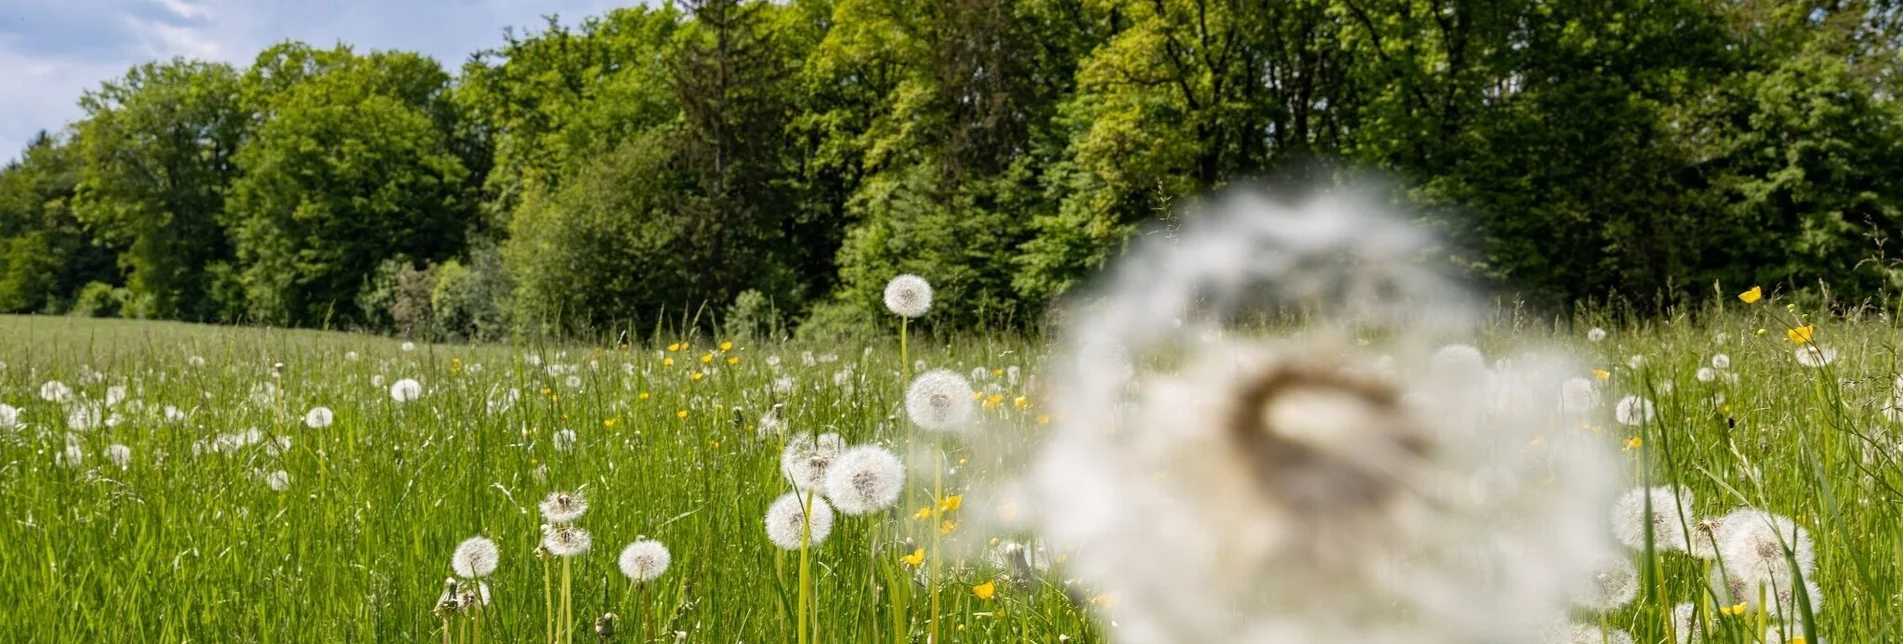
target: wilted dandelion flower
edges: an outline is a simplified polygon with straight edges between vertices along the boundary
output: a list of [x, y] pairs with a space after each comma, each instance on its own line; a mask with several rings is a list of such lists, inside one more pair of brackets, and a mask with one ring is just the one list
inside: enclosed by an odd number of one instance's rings
[[581, 517], [587, 510], [589, 506], [585, 498], [578, 494], [562, 491], [556, 491], [547, 496], [539, 505], [539, 509], [545, 520], [554, 524], [563, 524], [570, 523]]
[[1602, 558], [1590, 578], [1576, 588], [1573, 593], [1574, 602], [1587, 609], [1599, 612], [1611, 611], [1630, 603], [1637, 595], [1640, 582], [1638, 572], [1632, 562], [1623, 556], [1609, 555]]
[[551, 438], [552, 445], [556, 450], [565, 452], [572, 450], [575, 445], [576, 439], [576, 433], [571, 429], [564, 428], [554, 433]]
[[933, 293], [932, 288], [926, 280], [916, 275], [902, 274], [889, 281], [884, 290], [884, 303], [889, 310], [898, 315], [908, 318], [918, 318], [929, 310], [932, 303]]
[[974, 410], [973, 389], [967, 380], [949, 370], [939, 369], [918, 376], [907, 389], [905, 403], [907, 413], [912, 422], [923, 429], [939, 431], [957, 430], [970, 422]]
[[825, 483], [826, 495], [839, 512], [849, 515], [862, 515], [877, 512], [890, 507], [896, 502], [905, 480], [905, 470], [898, 458], [884, 448], [873, 445], [862, 445], [846, 451], [835, 460], [827, 472]]
[[634, 542], [625, 547], [618, 559], [619, 568], [632, 582], [641, 583], [652, 581], [665, 573], [671, 562], [671, 555], [668, 549], [658, 541], [643, 539]]
[[1626, 395], [1615, 405], [1614, 412], [1615, 420], [1623, 425], [1632, 426], [1638, 426], [1648, 423], [1655, 417], [1655, 406], [1650, 400], [1633, 395]]
[[1586, 337], [1589, 341], [1595, 343], [1603, 341], [1607, 337], [1607, 333], [1603, 328], [1595, 327], [1587, 331]]
[[1798, 347], [1793, 351], [1797, 361], [1803, 367], [1814, 368], [1820, 368], [1832, 364], [1837, 357], [1837, 350], [1817, 344], [1805, 344]]
[[592, 544], [592, 537], [586, 530], [570, 524], [552, 526], [544, 524], [543, 528], [544, 536], [541, 544], [550, 554], [559, 557], [570, 557], [582, 554], [588, 551]]
[[334, 414], [331, 409], [321, 406], [311, 408], [304, 417], [304, 422], [307, 427], [314, 429], [320, 429], [328, 427], [334, 422]]
[[[1621, 543], [1630, 548], [1641, 550], [1646, 549], [1647, 525], [1651, 527], [1655, 549], [1661, 550], [1686, 550], [1688, 546], [1686, 529], [1697, 522], [1689, 517], [1693, 504], [1692, 492], [1687, 488], [1675, 486], [1661, 486], [1650, 488], [1636, 488], [1621, 496], [1612, 511], [1614, 534]], [[1650, 506], [1649, 514], [1646, 505], [1649, 500]]]
[[780, 496], [768, 509], [763, 520], [768, 538], [775, 546], [788, 550], [798, 550], [801, 546], [803, 532], [807, 532], [807, 511], [810, 511], [810, 532], [807, 536], [807, 542], [814, 547], [823, 542], [830, 533], [834, 519], [832, 507], [822, 498], [814, 496], [809, 506], [803, 511], [801, 493], [791, 492]]
[[121, 444], [112, 444], [107, 447], [105, 453], [109, 461], [123, 470], [127, 468], [131, 461], [131, 451], [128, 446]]
[[64, 404], [71, 401], [73, 397], [73, 391], [69, 385], [57, 380], [51, 380], [42, 384], [39, 390], [39, 397], [45, 401]]
[[800, 490], [817, 490], [824, 487], [828, 470], [834, 460], [845, 447], [843, 439], [838, 434], [828, 433], [815, 437], [803, 434], [795, 437], [786, 444], [781, 454], [781, 471], [790, 483]]
[[456, 575], [470, 580], [490, 576], [496, 569], [499, 562], [499, 551], [497, 545], [488, 538], [477, 536], [465, 540], [456, 547], [452, 555], [451, 566]]
[[391, 385], [389, 390], [391, 398], [398, 403], [412, 402], [422, 396], [422, 386], [417, 380], [405, 378], [397, 381]]
[[20, 409], [0, 402], [0, 429], [13, 429], [19, 427]]
[[[1100, 609], [1121, 642], [1401, 642], [1438, 644], [1533, 640], [1610, 545], [1610, 455], [1586, 432], [1550, 432], [1562, 418], [1562, 380], [1579, 370], [1561, 356], [1519, 358], [1489, 367], [1477, 348], [1447, 342], [1470, 337], [1477, 318], [1465, 289], [1415, 262], [1434, 243], [1424, 232], [1366, 202], [1330, 194], [1293, 207], [1240, 196], [1196, 213], [1168, 235], [1141, 238], [1097, 292], [1083, 294], [1063, 316], [1067, 343], [1053, 360], [1050, 424], [1027, 477], [1024, 513], [1053, 548], [1068, 552], [1067, 572], [1120, 599]], [[1298, 317], [1309, 322], [1300, 338], [1277, 339], [1255, 321]], [[1373, 367], [1380, 355], [1392, 356], [1393, 379]]]
[[287, 491], [291, 483], [290, 475], [285, 470], [277, 470], [266, 475], [265, 480], [266, 485], [272, 490], [276, 492], [283, 492]]

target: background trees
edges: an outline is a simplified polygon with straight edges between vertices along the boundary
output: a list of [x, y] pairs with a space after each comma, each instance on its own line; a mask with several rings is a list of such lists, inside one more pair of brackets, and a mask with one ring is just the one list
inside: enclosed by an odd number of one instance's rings
[[946, 305], [938, 325], [1026, 324], [1153, 218], [1170, 219], [1206, 191], [1260, 178], [1291, 185], [1380, 172], [1426, 224], [1449, 231], [1448, 257], [1478, 278], [1547, 307], [1618, 295], [1648, 307], [1705, 295], [1711, 282], [1780, 284], [1853, 298], [1884, 296], [1903, 286], [1897, 262], [1903, 135], [1896, 102], [1897, 10], [1886, 1], [1176, 0], [698, 0], [513, 31], [454, 71], [414, 54], [278, 44], [245, 69], [183, 59], [143, 65], [81, 98], [87, 117], [35, 142], [0, 175], [0, 309], [359, 327], [480, 340], [516, 330], [582, 332], [696, 315], [706, 323], [742, 299], [746, 310], [833, 321], [867, 318], [885, 280], [899, 271], [931, 275]]

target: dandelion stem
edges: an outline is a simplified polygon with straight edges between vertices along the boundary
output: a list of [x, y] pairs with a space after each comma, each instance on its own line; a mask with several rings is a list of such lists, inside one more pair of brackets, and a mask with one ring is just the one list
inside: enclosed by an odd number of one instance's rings
[[551, 571], [547, 559], [542, 557], [544, 572], [544, 593], [546, 618], [545, 623], [545, 633], [548, 644], [556, 644], [554, 604], [552, 590]]
[[562, 557], [562, 582], [563, 582], [560, 631], [562, 635], [564, 644], [573, 644], [573, 625], [571, 579], [571, 557]]
[[802, 529], [800, 553], [799, 580], [797, 607], [798, 614], [796, 620], [798, 631], [797, 639], [800, 644], [809, 644], [811, 635], [807, 629], [808, 624], [811, 587], [810, 582], [810, 524], [813, 493], [809, 491], [805, 496], [802, 511]]
[[[942, 536], [943, 530], [936, 526], [929, 526], [932, 536], [932, 549], [929, 576], [930, 610], [928, 643], [938, 644], [940, 604], [939, 590]], [[933, 493], [931, 499], [934, 509], [938, 509], [943, 501], [943, 454], [935, 452], [933, 456], [934, 468]]]

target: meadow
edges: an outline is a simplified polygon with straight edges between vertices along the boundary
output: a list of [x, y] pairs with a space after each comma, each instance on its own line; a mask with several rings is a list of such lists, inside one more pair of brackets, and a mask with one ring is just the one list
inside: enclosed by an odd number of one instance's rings
[[[0, 317], [0, 456], [0, 640], [27, 642], [544, 642], [569, 564], [573, 640], [720, 642], [911, 642], [1007, 642], [1116, 641], [1116, 596], [1066, 571], [1064, 551], [1046, 552], [1028, 533], [989, 529], [1007, 508], [963, 500], [960, 494], [1008, 466], [959, 441], [919, 436], [904, 407], [907, 378], [940, 367], [969, 378], [978, 419], [1030, 445], [1051, 423], [1042, 341], [1013, 335], [912, 336], [902, 360], [897, 336], [821, 345], [694, 334], [656, 334], [615, 345], [438, 345], [339, 333], [52, 317]], [[1814, 642], [1891, 642], [1903, 637], [1903, 491], [1898, 432], [1897, 323], [1883, 315], [1811, 316], [1764, 301], [1641, 323], [1492, 316], [1477, 345], [1491, 361], [1533, 345], [1567, 347], [1584, 361], [1599, 420], [1545, 431], [1587, 433], [1619, 454], [1631, 487], [1678, 485], [1691, 494], [1688, 519], [1718, 517], [1745, 505], [1793, 518], [1814, 547]], [[810, 597], [801, 598], [801, 552], [774, 546], [761, 526], [769, 505], [793, 488], [781, 474], [785, 444], [803, 433], [836, 433], [846, 445], [880, 444], [916, 463], [901, 501], [869, 516], [836, 515], [829, 536], [809, 548]], [[1573, 614], [1594, 641], [1675, 642], [1674, 610], [1689, 614], [1706, 642], [1798, 641], [1795, 610], [1746, 610], [1708, 590], [1709, 560], [1645, 546], [1634, 551], [1633, 597]], [[482, 616], [443, 607], [453, 550], [474, 535], [494, 540], [500, 561], [484, 579]], [[557, 490], [584, 496], [588, 508], [574, 523], [590, 532], [593, 546], [563, 563], [536, 554], [546, 520], [536, 506]], [[672, 562], [655, 580], [635, 584], [617, 566], [617, 554], [639, 538], [665, 543]], [[945, 448], [938, 470], [916, 467], [919, 444]], [[1651, 401], [1655, 413], [1629, 421], [1625, 396]]]

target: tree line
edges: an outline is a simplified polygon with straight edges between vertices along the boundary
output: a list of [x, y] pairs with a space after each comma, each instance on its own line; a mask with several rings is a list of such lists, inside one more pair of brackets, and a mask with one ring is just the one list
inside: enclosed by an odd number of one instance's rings
[[84, 118], [40, 136], [0, 172], [0, 310], [385, 330], [425, 337], [490, 339], [517, 332], [571, 333], [678, 319], [721, 320], [751, 329], [834, 328], [872, 321], [884, 281], [903, 271], [929, 276], [939, 291], [935, 324], [962, 327], [1027, 324], [1144, 226], [1225, 185], [1264, 178], [1323, 183], [1370, 170], [1392, 177], [1390, 196], [1448, 235], [1447, 260], [1542, 307], [1620, 296], [1658, 301], [1703, 295], [1712, 283], [1829, 287], [1834, 297], [1879, 297], [1903, 287], [1903, 271], [1887, 253], [1903, 225], [1903, 130], [1899, 127], [1897, 6], [1888, 0], [685, 0], [513, 32], [453, 70], [417, 53], [279, 43], [246, 67], [183, 58], [142, 64], [80, 97]]

